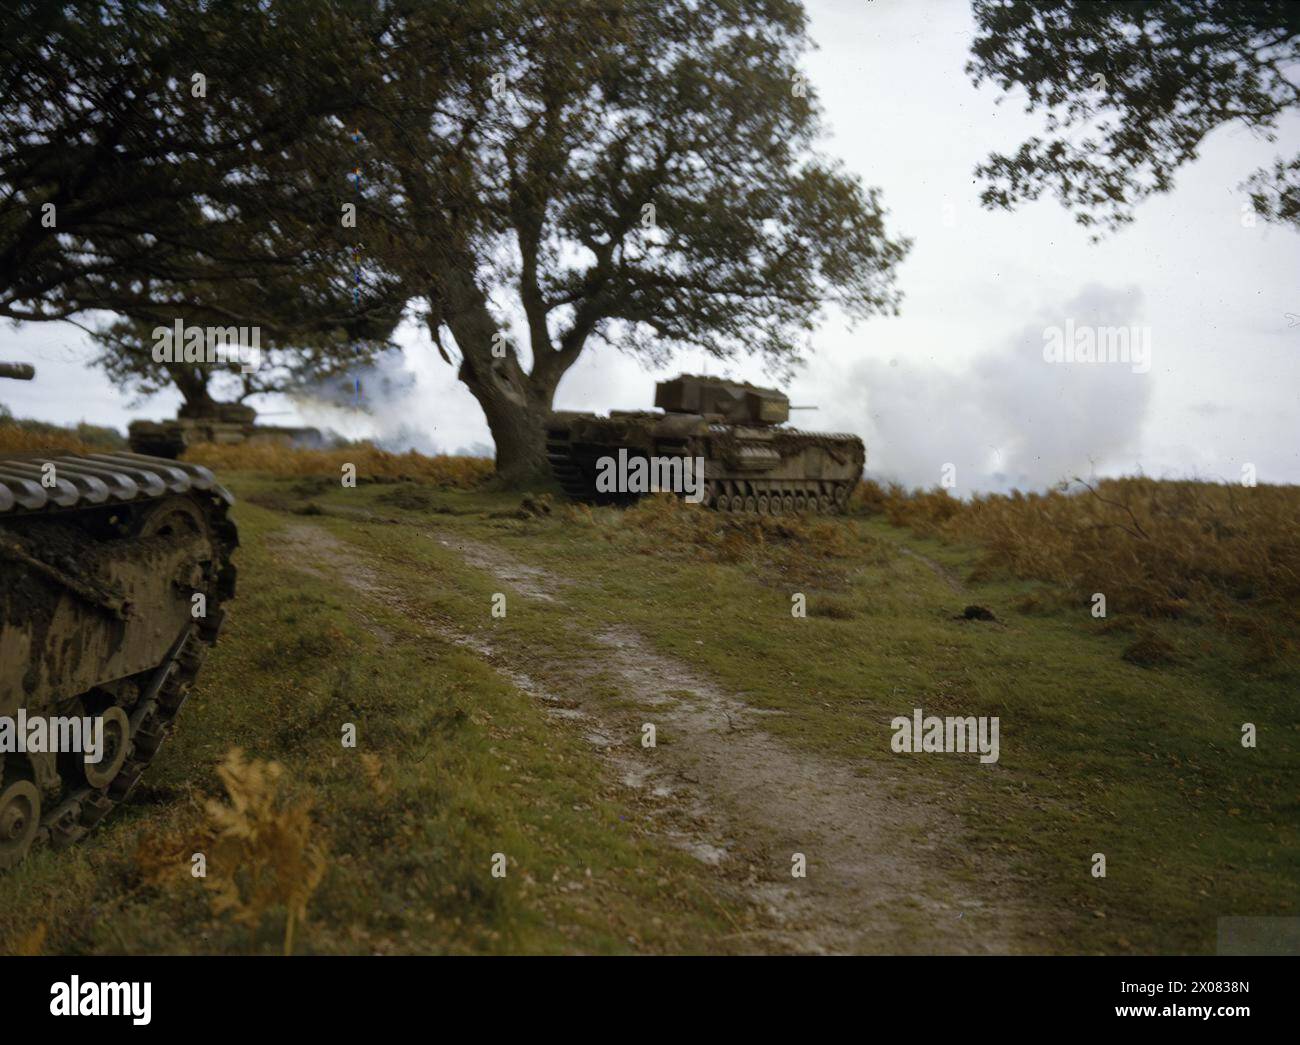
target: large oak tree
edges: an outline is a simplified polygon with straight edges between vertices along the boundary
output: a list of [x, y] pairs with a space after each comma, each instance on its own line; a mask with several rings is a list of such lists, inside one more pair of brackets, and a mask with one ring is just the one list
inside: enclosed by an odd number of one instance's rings
[[[822, 307], [833, 302], [855, 317], [896, 308], [893, 273], [908, 244], [887, 234], [878, 196], [814, 150], [819, 127], [812, 94], [796, 63], [806, 46], [804, 9], [791, 0], [730, 0], [720, 3], [615, 0], [599, 3], [528, 0], [460, 7], [455, 16], [414, 12], [382, 45], [387, 77], [374, 112], [361, 123], [398, 207], [397, 254], [384, 261], [421, 295], [434, 340], [483, 408], [497, 448], [498, 470], [506, 480], [525, 480], [545, 472], [543, 426], [559, 382], [584, 350], [599, 342], [659, 360], [688, 345], [721, 358], [756, 353], [780, 372], [798, 360]], [[472, 60], [432, 71], [424, 60], [431, 34], [475, 41]], [[510, 315], [524, 317], [519, 338], [506, 335]]]
[[[485, 411], [503, 479], [524, 482], [545, 474], [543, 427], [559, 382], [585, 349], [600, 342], [659, 360], [688, 345], [722, 358], [755, 353], [779, 373], [797, 362], [823, 308], [833, 303], [855, 318], [897, 308], [894, 272], [908, 245], [887, 233], [878, 195], [816, 151], [819, 124], [813, 94], [797, 65], [807, 45], [804, 11], [795, 0], [419, 0], [360, 0], [347, 4], [303, 4], [301, 0], [136, 2], [104, 10], [83, 0], [62, 16], [15, 27], [22, 68], [2, 83], [0, 123], [0, 313], [36, 320], [104, 308], [126, 318], [113, 336], [180, 309], [226, 321], [257, 316], [288, 345], [326, 353], [355, 314], [336, 249], [341, 175], [359, 169], [358, 220], [352, 245], [363, 249], [370, 319], [350, 335], [387, 332], [397, 298], [419, 307], [438, 347]], [[31, 224], [34, 208], [57, 197], [61, 219], [57, 238]], [[186, 96], [190, 76], [209, 69], [206, 105]], [[508, 335], [512, 316], [523, 317], [520, 337]]]

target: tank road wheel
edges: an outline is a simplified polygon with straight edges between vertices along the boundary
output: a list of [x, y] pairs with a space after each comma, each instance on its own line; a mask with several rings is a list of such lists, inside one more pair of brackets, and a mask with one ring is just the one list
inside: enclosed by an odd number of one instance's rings
[[199, 507], [187, 497], [172, 496], [148, 506], [138, 520], [131, 536], [143, 537], [152, 536], [166, 536], [183, 533], [207, 536], [207, 524]]
[[774, 493], [770, 496], [769, 507], [769, 513], [773, 516], [780, 516], [783, 511], [783, 499], [779, 493]]
[[759, 515], [766, 515], [769, 511], [769, 497], [765, 494], [761, 494], [757, 497], [756, 508]]
[[125, 762], [130, 742], [130, 725], [127, 715], [121, 707], [113, 706], [102, 712], [98, 718], [103, 724], [103, 746], [99, 762], [83, 761], [84, 777], [90, 786], [98, 790], [108, 787]]
[[0, 794], [0, 870], [15, 866], [24, 859], [39, 829], [41, 805], [40, 794], [32, 782], [22, 779], [11, 782]]
[[796, 510], [796, 499], [794, 495], [787, 493], [782, 496], [782, 506], [785, 513], [789, 514]]
[[850, 492], [849, 487], [845, 484], [839, 484], [835, 486], [834, 495], [835, 504], [840, 511], [844, 511], [848, 501]]
[[800, 493], [794, 496], [794, 510], [797, 512], [804, 512], [807, 507], [807, 499], [803, 493]]
[[753, 513], [758, 510], [758, 501], [753, 494], [745, 496], [744, 503], [744, 512]]
[[834, 503], [832, 499], [829, 495], [823, 494], [818, 498], [819, 510], [822, 514], [830, 513], [833, 509]]

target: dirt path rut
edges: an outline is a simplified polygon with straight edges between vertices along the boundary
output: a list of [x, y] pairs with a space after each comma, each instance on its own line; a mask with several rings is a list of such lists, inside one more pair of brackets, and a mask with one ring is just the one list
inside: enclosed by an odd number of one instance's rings
[[[675, 659], [655, 651], [641, 635], [620, 626], [585, 637], [604, 654], [576, 664], [544, 649], [499, 649], [484, 635], [416, 616], [437, 636], [474, 649], [517, 687], [541, 701], [553, 717], [580, 731], [610, 774], [633, 792], [655, 833], [719, 869], [732, 889], [740, 890], [757, 911], [756, 927], [737, 931], [740, 949], [764, 952], [835, 953], [1004, 953], [1033, 949], [1024, 942], [1033, 913], [1015, 885], [986, 868], [953, 866], [951, 838], [961, 830], [952, 814], [910, 798], [899, 782], [792, 748], [763, 729], [765, 714]], [[296, 523], [279, 533], [296, 566], [346, 580], [357, 592], [412, 613], [412, 608], [360, 549], [309, 523]], [[456, 535], [437, 533], [431, 537], [524, 598], [563, 604], [567, 582], [535, 566], [518, 562], [496, 548]], [[652, 750], [641, 745], [644, 725], [655, 725], [657, 744]], [[617, 702], [598, 696], [612, 679], [623, 698]], [[807, 864], [806, 878], [791, 875], [799, 853]]]

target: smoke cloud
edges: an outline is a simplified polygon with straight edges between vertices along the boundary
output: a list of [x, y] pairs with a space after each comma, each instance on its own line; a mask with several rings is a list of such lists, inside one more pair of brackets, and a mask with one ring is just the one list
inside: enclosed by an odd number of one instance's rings
[[[956, 493], [1042, 489], [1064, 478], [1105, 470], [1108, 464], [1132, 467], [1151, 395], [1153, 376], [1124, 363], [1051, 363], [1044, 360], [1044, 329], [1072, 322], [1074, 327], [1142, 327], [1141, 291], [1090, 286], [1059, 308], [1044, 308], [1039, 317], [957, 371], [910, 360], [902, 349], [891, 360], [871, 359], [849, 364], [848, 375], [829, 387], [843, 390], [822, 405], [824, 414], [861, 435], [868, 444], [868, 475], [919, 488], [939, 484], [945, 465], [956, 466]], [[1157, 332], [1150, 333], [1156, 368], [1162, 351]]]

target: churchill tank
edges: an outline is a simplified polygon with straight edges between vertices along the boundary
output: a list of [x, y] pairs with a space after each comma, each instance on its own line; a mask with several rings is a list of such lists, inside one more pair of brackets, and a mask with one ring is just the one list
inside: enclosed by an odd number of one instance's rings
[[612, 411], [607, 418], [588, 413], [556, 412], [547, 427], [547, 452], [556, 481], [571, 499], [595, 503], [627, 504], [648, 492], [667, 490], [721, 511], [765, 514], [842, 512], [865, 467], [865, 446], [857, 435], [809, 432], [789, 427], [790, 402], [780, 390], [702, 376], [683, 375], [656, 385], [655, 411]]
[[128, 445], [133, 452], [171, 459], [179, 458], [192, 446], [202, 443], [233, 445], [249, 442], [275, 442], [287, 445], [315, 448], [324, 445], [323, 434], [316, 428], [257, 425], [257, 413], [254, 408], [241, 403], [217, 402], [198, 407], [182, 406], [176, 419], [160, 421], [133, 420], [128, 427]]
[[[233, 498], [204, 467], [133, 453], [71, 453], [55, 450], [12, 452], [0, 448], [0, 869], [14, 867], [37, 845], [65, 846], [79, 840], [129, 795], [169, 734], [222, 623], [225, 604], [234, 594], [237, 532], [228, 514]], [[0, 364], [0, 377], [31, 379], [33, 370], [24, 364]]]

